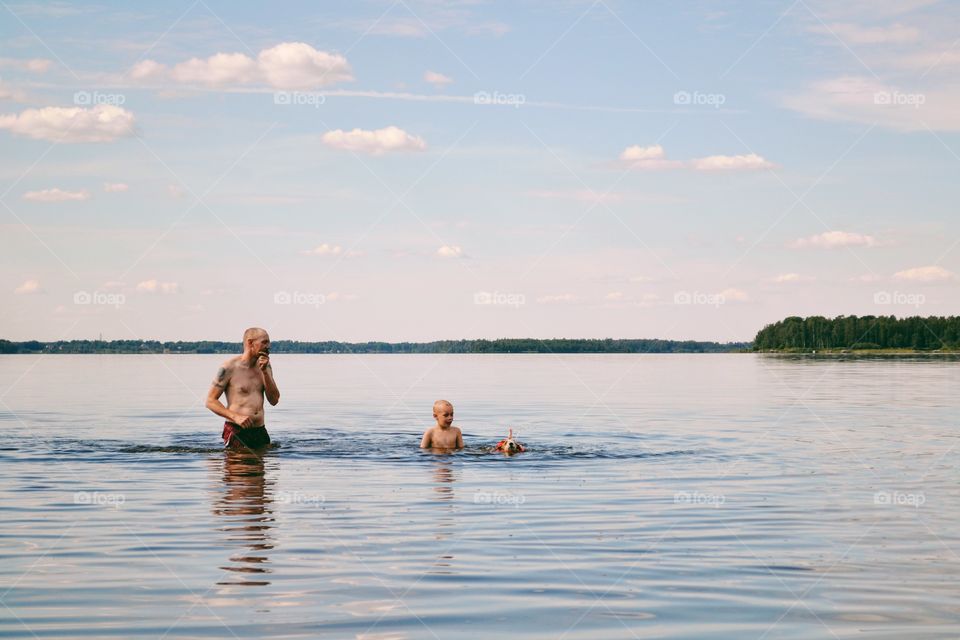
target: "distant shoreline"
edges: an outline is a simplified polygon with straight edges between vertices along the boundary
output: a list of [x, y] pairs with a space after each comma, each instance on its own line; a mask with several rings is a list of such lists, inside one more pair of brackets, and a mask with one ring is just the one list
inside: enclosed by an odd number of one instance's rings
[[808, 350], [756, 350], [751, 352], [764, 355], [829, 357], [852, 356], [859, 357], [880, 356], [960, 356], [960, 350], [941, 349], [937, 350], [893, 349], [834, 349]]
[[[524, 339], [459, 340], [424, 342], [373, 342], [357, 343], [335, 342], [309, 342], [273, 340], [271, 354], [513, 354], [577, 354], [698, 353], [734, 353], [750, 350], [751, 344], [746, 342], [723, 343], [706, 341], [684, 341], [648, 339]], [[124, 340], [112, 341], [90, 340], [56, 341], [52, 342], [34, 341], [16, 342], [0, 339], [0, 354], [92, 354], [97, 355], [130, 354], [236, 354], [242, 352], [240, 342], [204, 341], [160, 341]]]

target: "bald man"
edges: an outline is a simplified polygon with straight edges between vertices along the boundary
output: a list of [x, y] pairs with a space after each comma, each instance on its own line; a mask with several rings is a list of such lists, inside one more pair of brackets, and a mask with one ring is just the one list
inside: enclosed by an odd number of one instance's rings
[[[279, 402], [280, 393], [274, 378], [269, 358], [270, 338], [265, 329], [254, 327], [246, 330], [243, 336], [243, 354], [229, 359], [222, 364], [218, 371], [207, 396], [206, 407], [214, 413], [226, 420], [222, 435], [226, 447], [234, 449], [261, 449], [270, 445], [270, 439], [264, 424], [264, 396], [273, 407]], [[220, 399], [225, 392], [227, 399], [226, 407]]]

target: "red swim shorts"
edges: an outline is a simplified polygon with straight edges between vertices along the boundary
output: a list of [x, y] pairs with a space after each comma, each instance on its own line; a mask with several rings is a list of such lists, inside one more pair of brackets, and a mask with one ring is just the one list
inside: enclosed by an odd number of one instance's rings
[[258, 449], [266, 447], [270, 444], [270, 438], [265, 426], [242, 428], [237, 424], [227, 421], [224, 425], [222, 436], [225, 447], [233, 449]]

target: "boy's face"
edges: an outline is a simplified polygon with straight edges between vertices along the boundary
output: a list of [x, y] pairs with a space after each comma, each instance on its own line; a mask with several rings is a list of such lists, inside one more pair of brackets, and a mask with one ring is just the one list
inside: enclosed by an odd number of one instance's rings
[[434, 407], [434, 411], [433, 413], [438, 425], [445, 428], [451, 426], [453, 421], [454, 413], [453, 406], [446, 404], [442, 404]]

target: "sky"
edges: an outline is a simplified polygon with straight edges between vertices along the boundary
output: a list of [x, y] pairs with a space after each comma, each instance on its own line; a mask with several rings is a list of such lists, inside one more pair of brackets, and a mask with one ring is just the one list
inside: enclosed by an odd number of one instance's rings
[[0, 23], [0, 337], [11, 339], [239, 339], [244, 327], [264, 326], [275, 339], [350, 341], [522, 337], [750, 340], [763, 325], [793, 315], [947, 315], [960, 313], [960, 220], [956, 214], [960, 191], [960, 4], [934, 0], [653, 1], [595, 0], [357, 0], [350, 2], [5, 2]]

